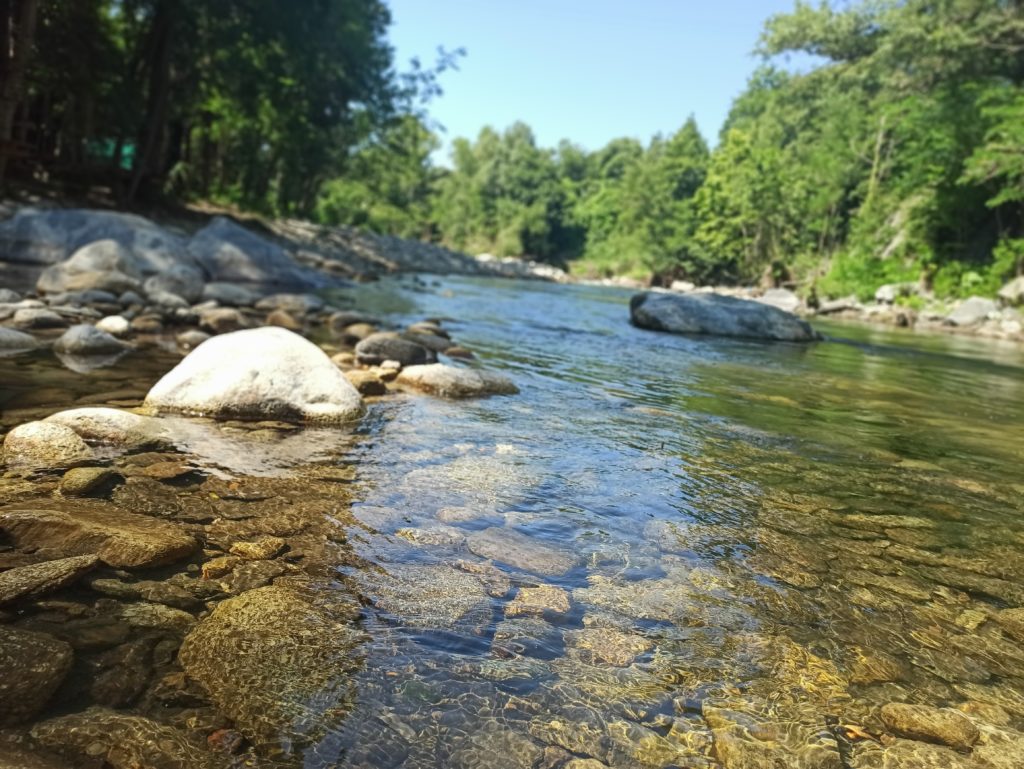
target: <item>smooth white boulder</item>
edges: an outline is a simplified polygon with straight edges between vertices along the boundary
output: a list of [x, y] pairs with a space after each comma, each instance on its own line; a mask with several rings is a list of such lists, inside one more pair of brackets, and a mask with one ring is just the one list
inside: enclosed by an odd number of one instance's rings
[[118, 315], [112, 315], [104, 317], [95, 324], [96, 328], [115, 337], [123, 337], [129, 335], [131, 330], [130, 321], [125, 317]]
[[296, 422], [338, 423], [352, 420], [361, 413], [361, 396], [323, 351], [299, 335], [277, 326], [232, 332], [214, 337], [201, 344], [155, 385], [148, 394], [144, 405], [158, 412], [173, 412], [223, 418], [275, 419]]
[[161, 420], [117, 409], [102, 407], [85, 407], [58, 412], [45, 418], [44, 422], [70, 428], [83, 440], [126, 448], [135, 448], [164, 442], [166, 430]]

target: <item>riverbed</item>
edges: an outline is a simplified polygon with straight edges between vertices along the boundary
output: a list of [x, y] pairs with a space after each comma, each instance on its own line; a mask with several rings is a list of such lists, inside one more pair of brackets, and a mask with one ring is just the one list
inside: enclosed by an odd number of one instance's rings
[[[556, 767], [590, 758], [577, 767], [1012, 767], [1024, 753], [1024, 629], [1009, 611], [1024, 604], [1024, 353], [1018, 345], [817, 323], [825, 342], [789, 344], [675, 336], [629, 326], [628, 293], [619, 289], [478, 278], [400, 278], [330, 293], [334, 303], [400, 324], [436, 317], [486, 367], [514, 378], [520, 394], [466, 401], [394, 395], [372, 400], [359, 426], [336, 437], [266, 426], [254, 431], [267, 449], [217, 457], [218, 441], [184, 458], [189, 472], [119, 487], [111, 501], [191, 525], [208, 549], [190, 562], [194, 579], [220, 545], [244, 534], [282, 533], [256, 522], [298, 515], [280, 571], [262, 584], [303, 582], [343, 631], [328, 655], [286, 654], [257, 694], [241, 687], [237, 714], [176, 678], [183, 696], [162, 699], [157, 689], [180, 672], [174, 650], [153, 640], [137, 691], [115, 702], [115, 710], [169, 723], [199, 743], [246, 722], [234, 760], [305, 767]], [[0, 360], [4, 427], [81, 403], [133, 407], [178, 356], [153, 349], [89, 374], [71, 374], [44, 352]], [[955, 708], [980, 730], [972, 750], [888, 737], [878, 709], [891, 702]], [[133, 625], [130, 634], [79, 654], [76, 672], [41, 717], [67, 716], [102, 701], [84, 679], [106, 669], [95, 659], [148, 633]], [[51, 481], [38, 478], [36, 492], [10, 481], [5, 500], [37, 504], [54, 490]], [[224, 489], [263, 489], [242, 516]], [[273, 686], [302, 701], [302, 708], [275, 712]], [[65, 602], [90, 607], [97, 599], [80, 584]], [[224, 595], [209, 594], [210, 603], [183, 609], [201, 621]], [[311, 682], [309, 666], [337, 665], [337, 676]], [[289, 458], [308, 452], [310, 467], [278, 462], [285, 439]], [[19, 614], [4, 621], [38, 630], [47, 623]], [[304, 687], [296, 694], [287, 681], [293, 670]]]

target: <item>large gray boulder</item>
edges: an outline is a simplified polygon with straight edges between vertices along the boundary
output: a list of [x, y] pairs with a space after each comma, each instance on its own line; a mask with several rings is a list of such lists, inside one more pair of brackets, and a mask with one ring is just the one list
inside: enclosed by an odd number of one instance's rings
[[998, 295], [1005, 303], [1012, 305], [1017, 305], [1024, 304], [1024, 275], [1015, 278], [1007, 283], [999, 290]]
[[0, 356], [18, 353], [34, 349], [39, 346], [37, 340], [29, 334], [17, 330], [4, 327], [0, 327]]
[[188, 245], [189, 252], [213, 281], [230, 281], [293, 289], [319, 288], [331, 283], [326, 276], [297, 264], [283, 248], [224, 217], [215, 217], [211, 223], [194, 235]]
[[56, 293], [86, 291], [103, 291], [118, 294], [128, 290], [138, 289], [141, 284], [142, 271], [132, 252], [119, 242], [108, 238], [90, 243], [78, 249], [67, 259], [44, 269], [36, 284], [37, 290], [42, 293]]
[[0, 251], [4, 261], [23, 264], [42, 265], [55, 264], [67, 258], [78, 249], [96, 241], [114, 240], [132, 253], [146, 274], [151, 274], [167, 268], [174, 264], [191, 262], [182, 239], [142, 217], [125, 213], [78, 209], [57, 209], [47, 210], [24, 208], [0, 225]]
[[187, 264], [175, 264], [145, 280], [144, 289], [151, 298], [155, 295], [170, 294], [180, 297], [190, 303], [198, 302], [203, 297], [205, 278], [203, 272], [197, 267]]
[[958, 326], [967, 326], [976, 325], [987, 319], [990, 314], [998, 312], [998, 305], [991, 299], [973, 296], [962, 302], [947, 318], [948, 323]]
[[94, 458], [93, 452], [72, 429], [63, 425], [37, 421], [32, 421], [17, 426], [8, 432], [3, 441], [3, 460], [8, 466], [31, 467], [39, 468], [48, 467], [72, 467]]
[[214, 337], [201, 344], [155, 385], [147, 395], [145, 406], [159, 411], [227, 418], [277, 419], [298, 422], [340, 423], [354, 419], [361, 413], [361, 397], [340, 370], [320, 348], [296, 334], [278, 326], [238, 331]]
[[41, 710], [62, 682], [72, 666], [73, 652], [69, 644], [45, 634], [0, 626], [0, 670], [3, 674], [0, 678], [0, 727], [16, 724], [29, 719]]
[[777, 341], [803, 342], [817, 340], [820, 336], [808, 323], [787, 312], [763, 303], [707, 293], [693, 293], [683, 294], [656, 292], [644, 292], [634, 296], [630, 303], [631, 322], [638, 327], [675, 333], [725, 336]]

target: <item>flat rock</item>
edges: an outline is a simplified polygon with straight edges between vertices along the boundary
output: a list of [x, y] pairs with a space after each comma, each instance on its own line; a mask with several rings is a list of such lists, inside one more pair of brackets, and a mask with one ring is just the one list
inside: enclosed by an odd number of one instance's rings
[[254, 418], [301, 422], [338, 423], [350, 421], [359, 416], [362, 408], [360, 395], [322, 350], [302, 337], [284, 329], [269, 327], [236, 332], [212, 338], [195, 349], [150, 390], [144, 405], [156, 410], [225, 418]]
[[188, 303], [193, 303], [203, 297], [205, 277], [201, 270], [194, 266], [187, 264], [175, 264], [146, 279], [143, 285], [145, 292], [152, 298], [154, 294], [166, 293], [181, 297]]
[[260, 299], [261, 294], [247, 287], [232, 283], [215, 281], [206, 283], [203, 288], [202, 299], [208, 301], [212, 300], [221, 305], [235, 307], [244, 307], [253, 306]]
[[351, 622], [359, 612], [356, 603], [346, 606], [344, 617], [309, 603], [300, 593], [281, 587], [267, 586], [221, 602], [184, 640], [178, 658], [188, 676], [200, 684], [220, 710], [235, 722], [239, 730], [257, 746], [295, 745], [313, 741], [332, 720], [328, 711], [349, 705], [354, 695], [352, 675], [361, 663], [355, 651], [361, 637]]
[[63, 474], [58, 488], [62, 495], [71, 497], [88, 496], [94, 492], [103, 489], [119, 475], [110, 468], [98, 467], [71, 468]]
[[3, 445], [3, 456], [5, 463], [12, 466], [53, 467], [70, 466], [93, 459], [94, 455], [92, 451], [74, 430], [63, 425], [42, 421], [36, 421], [19, 425], [10, 431], [5, 437]]
[[0, 727], [20, 723], [33, 717], [43, 708], [69, 672], [73, 661], [73, 651], [69, 645], [46, 634], [10, 628], [0, 625]]
[[506, 607], [505, 613], [507, 617], [526, 615], [540, 616], [546, 614], [566, 614], [570, 608], [570, 598], [568, 592], [561, 588], [551, 585], [542, 585], [535, 587], [521, 587], [515, 597]]
[[46, 268], [41, 274], [36, 285], [37, 291], [44, 294], [83, 291], [102, 291], [117, 294], [139, 288], [141, 283], [141, 270], [132, 252], [117, 241], [106, 239], [89, 243], [76, 250], [68, 259]]
[[230, 757], [211, 752], [204, 746], [192, 741], [182, 731], [147, 718], [99, 707], [92, 707], [82, 712], [50, 719], [34, 726], [31, 735], [43, 745], [73, 760], [76, 765], [92, 765], [99, 759], [113, 769], [227, 769], [231, 764]]
[[404, 367], [436, 362], [436, 353], [416, 343], [403, 338], [392, 332], [376, 332], [364, 338], [356, 345], [355, 350], [357, 359], [360, 363], [374, 365], [389, 360], [396, 361]]
[[274, 558], [286, 547], [286, 541], [279, 537], [268, 536], [252, 541], [242, 541], [233, 543], [228, 551], [232, 554], [250, 560], [262, 560]]
[[484, 370], [457, 367], [436, 363], [435, 364], [407, 366], [399, 374], [397, 380], [399, 384], [442, 397], [451, 398], [473, 397], [498, 394], [514, 394], [519, 392], [518, 388], [508, 377]]
[[166, 427], [157, 419], [122, 410], [103, 407], [84, 407], [58, 412], [44, 419], [43, 422], [68, 428], [84, 440], [89, 442], [115, 446], [126, 449], [136, 449], [161, 445], [167, 441]]
[[398, 618], [403, 624], [411, 627], [448, 628], [457, 623], [471, 624], [486, 621], [490, 616], [490, 599], [481, 581], [471, 575], [446, 565], [391, 564], [386, 574], [375, 575], [367, 589], [379, 609]]
[[129, 345], [112, 335], [90, 324], [78, 324], [71, 327], [54, 342], [54, 352], [72, 355], [103, 355], [120, 352], [130, 349]]
[[24, 332], [9, 328], [0, 326], [0, 355], [22, 352], [32, 350], [38, 347], [38, 341], [31, 335]]
[[711, 335], [778, 341], [802, 342], [818, 340], [820, 336], [808, 323], [785, 311], [759, 302], [708, 293], [686, 293], [645, 292], [635, 295], [630, 302], [631, 323], [641, 328], [684, 334]]
[[957, 326], [967, 326], [976, 325], [987, 319], [990, 314], [998, 311], [998, 306], [994, 300], [981, 297], [971, 297], [964, 301], [951, 313], [947, 317], [947, 322]]
[[0, 529], [16, 547], [50, 548], [69, 556], [95, 553], [105, 563], [116, 568], [145, 568], [172, 563], [192, 553], [199, 546], [195, 539], [178, 526], [145, 516], [123, 511], [111, 505], [81, 501], [62, 509], [27, 509], [15, 507], [0, 508]]
[[30, 329], [62, 328], [69, 325], [68, 320], [62, 315], [52, 310], [45, 308], [26, 307], [16, 310], [10, 321], [19, 328]]
[[1003, 629], [1006, 633], [1020, 642], [1024, 643], [1024, 608], [1012, 608], [999, 611], [995, 616], [995, 620]]
[[348, 380], [357, 390], [361, 395], [383, 395], [387, 393], [387, 386], [385, 382], [379, 375], [374, 372], [365, 370], [351, 370], [343, 373]]
[[980, 731], [964, 714], [952, 709], [899, 703], [888, 703], [881, 708], [880, 715], [886, 726], [898, 735], [921, 741], [943, 744], [956, 749], [965, 750], [969, 749], [980, 739]]
[[527, 536], [513, 529], [498, 527], [491, 527], [470, 535], [466, 540], [470, 551], [481, 557], [508, 564], [516, 568], [544, 575], [562, 575], [575, 566], [576, 560], [570, 553]]
[[51, 592], [73, 583], [80, 577], [93, 569], [100, 560], [92, 554], [74, 557], [58, 559], [12, 568], [0, 573], [0, 605], [25, 597], [33, 597]]
[[654, 647], [653, 641], [636, 633], [605, 627], [595, 627], [566, 632], [565, 643], [577, 652], [584, 661], [590, 664], [604, 664], [622, 667], [631, 664], [636, 657]]

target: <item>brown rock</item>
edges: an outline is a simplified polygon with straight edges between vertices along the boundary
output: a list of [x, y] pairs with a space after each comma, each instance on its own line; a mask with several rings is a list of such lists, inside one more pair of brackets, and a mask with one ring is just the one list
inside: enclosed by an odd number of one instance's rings
[[192, 553], [199, 546], [195, 539], [175, 525], [144, 516], [125, 512], [113, 506], [82, 502], [67, 510], [41, 509], [32, 510], [14, 507], [0, 508], [0, 529], [16, 547], [46, 547], [67, 555], [95, 554], [108, 565], [119, 568], [145, 568], [172, 563]]
[[88, 496], [102, 489], [110, 483], [117, 477], [117, 473], [108, 468], [96, 467], [83, 467], [69, 469], [62, 477], [58, 487], [59, 491], [65, 496]]
[[366, 370], [351, 370], [344, 373], [348, 380], [357, 390], [361, 395], [383, 395], [387, 393], [387, 388], [385, 383], [376, 372]]
[[99, 560], [95, 555], [85, 555], [75, 557], [59, 559], [36, 564], [17, 567], [0, 573], [0, 605], [25, 597], [33, 597], [65, 587], [95, 567]]
[[555, 614], [566, 614], [570, 608], [569, 594], [564, 590], [552, 585], [541, 585], [537, 587], [524, 587], [520, 589], [515, 597], [506, 607], [505, 616], [510, 617], [525, 615], [540, 616], [546, 613]]
[[240, 557], [228, 556], [221, 556], [223, 557], [213, 558], [202, 565], [202, 577], [207, 580], [219, 578], [227, 574], [241, 562]]
[[72, 665], [73, 653], [69, 645], [48, 635], [0, 626], [0, 727], [22, 722], [31, 718], [42, 709], [55, 691], [59, 687]]
[[275, 309], [266, 316], [265, 323], [266, 325], [282, 327], [291, 331], [300, 332], [303, 327], [301, 323], [284, 309]]
[[286, 541], [282, 538], [269, 536], [248, 542], [236, 542], [230, 546], [230, 553], [249, 560], [262, 560], [271, 559], [278, 555], [286, 546]]
[[898, 735], [917, 740], [942, 744], [962, 750], [971, 748], [980, 738], [980, 731], [967, 717], [955, 710], [949, 709], [899, 703], [889, 703], [882, 707], [880, 714], [882, 720], [888, 728]]

